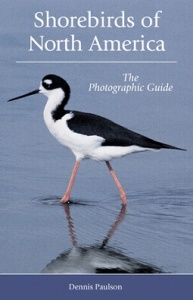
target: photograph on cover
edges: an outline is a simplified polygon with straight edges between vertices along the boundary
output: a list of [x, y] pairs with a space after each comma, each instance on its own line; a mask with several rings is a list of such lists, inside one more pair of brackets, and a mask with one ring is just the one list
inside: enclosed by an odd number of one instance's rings
[[[192, 29], [191, 25], [193, 5], [191, 1], [108, 1], [11, 1], [2, 2], [1, 30], [1, 116], [0, 121], [1, 141], [0, 174], [1, 178], [0, 217], [0, 274], [191, 274], [193, 270], [193, 201], [193, 175], [192, 130], [193, 126], [192, 75]], [[119, 285], [112, 282], [110, 276], [106, 285], [98, 284], [97, 289], [121, 289]], [[77, 289], [72, 280], [69, 289]], [[84, 289], [94, 289], [88, 282]]]

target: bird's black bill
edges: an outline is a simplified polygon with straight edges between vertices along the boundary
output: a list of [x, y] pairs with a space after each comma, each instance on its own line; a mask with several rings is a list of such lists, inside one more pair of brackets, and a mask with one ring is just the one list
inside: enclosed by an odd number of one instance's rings
[[8, 100], [8, 102], [12, 101], [26, 97], [39, 93], [39, 89], [37, 89], [29, 93], [16, 97]]

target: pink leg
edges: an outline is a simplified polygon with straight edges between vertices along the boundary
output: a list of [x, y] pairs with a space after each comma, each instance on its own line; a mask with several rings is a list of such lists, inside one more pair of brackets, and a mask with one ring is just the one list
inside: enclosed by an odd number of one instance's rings
[[106, 164], [113, 178], [118, 189], [120, 193], [120, 197], [122, 201], [122, 204], [125, 205], [127, 204], [127, 201], [126, 194], [121, 185], [114, 171], [109, 162], [110, 161], [106, 161]]
[[60, 201], [61, 203], [65, 203], [69, 201], [72, 188], [74, 181], [78, 170], [79, 164], [80, 166], [80, 161], [76, 161], [72, 172], [68, 186], [66, 191], [64, 195]]

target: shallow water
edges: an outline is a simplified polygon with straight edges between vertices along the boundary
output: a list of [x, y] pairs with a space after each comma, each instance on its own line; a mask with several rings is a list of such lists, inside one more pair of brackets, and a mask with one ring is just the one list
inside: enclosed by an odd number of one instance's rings
[[[139, 64], [123, 65], [84, 65], [80, 64], [68, 65], [33, 65], [27, 66], [15, 64], [16, 59], [29, 59], [26, 49], [25, 38], [33, 31], [30, 23], [32, 19], [31, 12], [37, 11], [37, 7], [21, 4], [26, 14], [22, 24], [17, 24], [17, 15], [13, 15], [13, 20], [19, 27], [7, 24], [10, 35], [5, 34], [5, 25], [0, 32], [4, 42], [1, 55], [3, 76], [2, 80], [0, 129], [1, 139], [0, 170], [0, 273], [39, 273], [43, 272], [94, 273], [155, 273], [159, 272], [178, 273], [193, 273], [193, 241], [192, 237], [193, 227], [193, 178], [192, 127], [193, 129], [192, 75], [189, 62], [193, 55], [187, 47], [185, 57], [182, 53], [192, 28], [177, 22], [172, 34], [173, 42], [164, 59], [177, 59], [179, 64], [171, 65], [143, 65]], [[48, 73], [55, 73], [65, 78], [72, 87], [72, 96], [68, 108], [96, 113], [104, 116], [133, 130], [163, 142], [187, 149], [189, 151], [165, 151], [136, 154], [111, 162], [128, 196], [128, 204], [126, 209], [122, 208], [118, 192], [104, 163], [82, 161], [72, 192], [72, 204], [64, 206], [58, 202], [65, 190], [74, 162], [74, 156], [54, 140], [46, 129], [42, 117], [43, 108], [46, 101], [43, 96], [39, 95], [11, 103], [5, 101], [10, 98], [38, 88], [40, 79]], [[103, 84], [122, 84], [122, 74], [127, 72], [139, 75], [142, 83], [155, 82], [171, 82], [175, 87], [173, 93], [156, 93], [140, 92], [125, 94], [115, 94], [100, 92], [89, 92], [89, 83], [96, 82]], [[176, 20], [181, 7], [179, 3], [170, 6], [163, 1], [163, 9], [169, 18], [172, 12]], [[94, 59], [120, 59], [120, 52], [103, 56], [99, 53]], [[41, 59], [43, 54], [33, 54], [30, 59]], [[20, 4], [12, 3], [13, 9], [21, 11]], [[44, 54], [44, 59], [53, 59], [52, 53]], [[156, 0], [151, 10], [159, 9], [159, 4]], [[22, 31], [24, 21], [29, 22], [29, 27]], [[6, 14], [2, 17], [5, 23], [11, 17]], [[66, 55], [72, 59], [77, 59], [74, 53]], [[132, 54], [129, 59], [139, 59], [136, 54]], [[162, 32], [165, 37], [167, 26], [167, 21]], [[176, 47], [179, 31], [181, 43]], [[56, 59], [64, 59], [61, 52]], [[156, 55], [152, 54], [154, 59], [163, 59]], [[186, 9], [187, 19], [191, 10]], [[126, 9], [127, 1], [123, 1]], [[147, 55], [144, 59], [152, 58]], [[123, 60], [127, 57], [123, 53]], [[15, 51], [12, 51], [13, 43]]]

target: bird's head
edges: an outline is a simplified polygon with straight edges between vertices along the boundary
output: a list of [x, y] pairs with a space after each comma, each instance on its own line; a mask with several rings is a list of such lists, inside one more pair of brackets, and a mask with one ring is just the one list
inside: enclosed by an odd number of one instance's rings
[[50, 74], [48, 75], [46, 75], [41, 81], [39, 88], [28, 93], [17, 97], [12, 98], [9, 100], [7, 101], [12, 101], [16, 100], [33, 95], [39, 93], [41, 93], [45, 95], [48, 99], [51, 98], [60, 99], [61, 104], [63, 102], [64, 106], [66, 105], [70, 97], [70, 88], [67, 82], [62, 78], [56, 75]]

